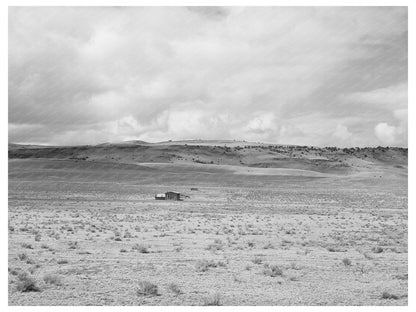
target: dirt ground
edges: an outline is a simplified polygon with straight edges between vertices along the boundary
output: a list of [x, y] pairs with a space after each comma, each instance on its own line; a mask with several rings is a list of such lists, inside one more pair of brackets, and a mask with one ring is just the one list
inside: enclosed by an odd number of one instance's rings
[[[9, 160], [9, 305], [408, 305], [407, 204], [407, 175], [386, 171], [368, 174], [346, 176], [270, 175], [242, 174], [220, 169], [167, 169], [165, 164], [162, 170], [145, 166], [93, 164], [86, 161], [28, 160]], [[188, 196], [179, 202], [154, 200], [154, 194], [174, 189]]]

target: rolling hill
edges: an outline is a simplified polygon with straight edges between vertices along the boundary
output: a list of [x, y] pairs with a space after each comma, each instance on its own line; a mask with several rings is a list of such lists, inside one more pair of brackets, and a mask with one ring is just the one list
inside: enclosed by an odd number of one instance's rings
[[129, 141], [118, 143], [106, 143], [97, 145], [77, 146], [46, 146], [9, 144], [8, 151], [8, 159], [54, 159], [93, 162], [105, 162], [136, 165], [145, 163], [181, 165], [189, 165], [225, 166], [249, 168], [274, 168], [302, 170], [333, 174], [350, 174], [359, 172], [388, 171], [407, 175], [408, 148], [390, 147], [345, 148], [327, 147], [323, 148], [307, 146], [279, 145], [227, 140], [190, 140], [188, 141], [171, 141], [156, 143], [149, 143], [141, 141]]

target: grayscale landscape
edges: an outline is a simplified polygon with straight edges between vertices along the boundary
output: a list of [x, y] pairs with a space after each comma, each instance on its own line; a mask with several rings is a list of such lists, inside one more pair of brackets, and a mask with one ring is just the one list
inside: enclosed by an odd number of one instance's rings
[[19, 7], [9, 7], [8, 81], [8, 305], [17, 306], [408, 306], [408, 7]]
[[[9, 244], [10, 304], [43, 305], [202, 305], [218, 302], [227, 305], [407, 305], [407, 148], [380, 148], [346, 149], [272, 145], [229, 141], [183, 141], [152, 144], [133, 142], [93, 146], [57, 147], [9, 145]], [[189, 196], [180, 201], [155, 201], [153, 194], [173, 190]], [[13, 289], [28, 282], [20, 276], [28, 271], [39, 292], [21, 292]], [[140, 295], [141, 282], [152, 283], [158, 292]]]

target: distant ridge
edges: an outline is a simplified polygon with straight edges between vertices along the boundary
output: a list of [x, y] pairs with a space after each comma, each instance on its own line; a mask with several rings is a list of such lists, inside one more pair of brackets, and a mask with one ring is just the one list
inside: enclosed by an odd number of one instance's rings
[[27, 143], [16, 143], [10, 142], [8, 145], [9, 149], [22, 148], [62, 148], [66, 147], [70, 148], [89, 147], [131, 146], [138, 145], [150, 146], [165, 145], [190, 145], [213, 146], [225, 146], [229, 147], [246, 146], [272, 146], [311, 149], [336, 149], [340, 150], [347, 149], [356, 149], [360, 150], [371, 149], [395, 149], [408, 150], [408, 147], [385, 146], [361, 147], [353, 147], [331, 146], [322, 147], [307, 145], [282, 144], [266, 142], [254, 142], [243, 140], [214, 140], [192, 139], [186, 140], [172, 140], [156, 142], [149, 142], [141, 140], [129, 140], [118, 142], [107, 142], [96, 144], [64, 145], [31, 144]]
[[124, 141], [120, 143], [136, 144], [151, 144], [151, 143], [141, 140], [127, 140], [129, 141]]
[[407, 148], [386, 147], [366, 148], [348, 148], [299, 146], [270, 144], [231, 140], [194, 140], [168, 141], [156, 143], [150, 143], [139, 140], [132, 140], [118, 143], [106, 143], [95, 145], [69, 146], [45, 146], [9, 144], [8, 159], [42, 158], [57, 159], [65, 159], [77, 161], [121, 163], [130, 164], [155, 163], [164, 163], [186, 165], [201, 165], [214, 166], [219, 165], [262, 168], [279, 168], [314, 171], [324, 173], [346, 174], [356, 172], [365, 171], [390, 170], [398, 174], [407, 174], [408, 152]]
[[32, 144], [28, 144], [12, 143], [8, 143], [9, 150], [11, 148], [48, 148], [55, 147], [57, 146], [50, 145]]
[[174, 141], [176, 140], [163, 141], [152, 144], [161, 145], [192, 145], [215, 146], [227, 146], [229, 147], [238, 146], [271, 145], [279, 145], [281, 144], [258, 142], [251, 142], [243, 140], [212, 140], [194, 139], [191, 139], [187, 140], [180, 140]]
[[105, 146], [116, 146], [133, 145], [148, 145], [153, 143], [146, 142], [141, 140], [126, 140], [128, 141], [116, 142], [107, 142], [95, 145], [96, 146], [100, 147]]

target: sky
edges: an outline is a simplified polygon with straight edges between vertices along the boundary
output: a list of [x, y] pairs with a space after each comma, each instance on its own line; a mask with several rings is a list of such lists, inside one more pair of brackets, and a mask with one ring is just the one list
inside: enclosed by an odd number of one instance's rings
[[405, 7], [21, 7], [9, 7], [8, 78], [8, 118], [9, 142], [60, 145], [96, 144], [129, 140], [159, 141], [193, 139], [224, 139], [285, 144], [350, 147], [359, 146], [407, 146], [408, 142], [408, 72], [408, 15]]

